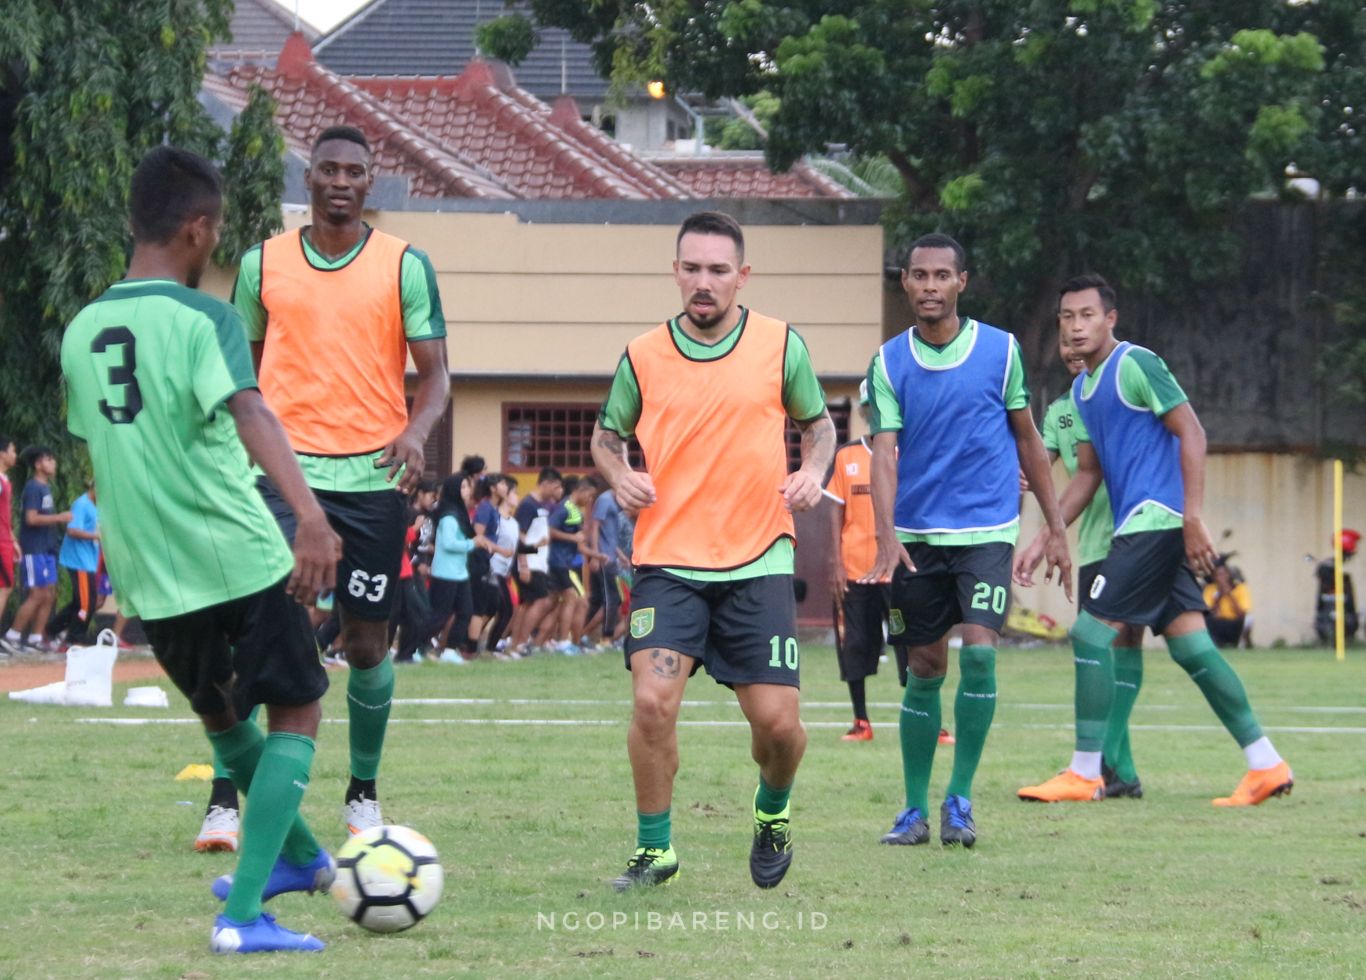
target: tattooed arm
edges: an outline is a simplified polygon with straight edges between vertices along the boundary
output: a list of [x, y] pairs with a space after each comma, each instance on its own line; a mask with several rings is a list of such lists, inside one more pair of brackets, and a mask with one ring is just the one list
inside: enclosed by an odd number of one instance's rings
[[815, 507], [822, 498], [822, 484], [833, 461], [836, 445], [836, 431], [830, 415], [826, 412], [816, 418], [804, 423], [797, 423], [802, 430], [801, 447], [801, 466], [797, 471], [788, 475], [778, 489], [783, 494], [785, 504], [790, 511], [804, 511]]
[[627, 458], [626, 441], [617, 433], [609, 429], [604, 429], [599, 422], [595, 427], [592, 439], [592, 453], [595, 465], [615, 491], [617, 503], [632, 516], [655, 501], [655, 490], [652, 479], [647, 472], [632, 469]]

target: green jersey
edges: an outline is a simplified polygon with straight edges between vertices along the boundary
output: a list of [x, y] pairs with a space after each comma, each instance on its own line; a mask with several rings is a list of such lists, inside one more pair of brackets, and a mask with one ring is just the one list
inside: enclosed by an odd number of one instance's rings
[[[1152, 352], [1143, 348], [1133, 347], [1120, 362], [1119, 387], [1120, 396], [1131, 406], [1147, 409], [1160, 418], [1178, 406], [1188, 402], [1188, 398], [1162, 359]], [[1183, 528], [1183, 517], [1155, 503], [1149, 503], [1142, 506], [1114, 531], [1115, 535]], [[1077, 442], [1091, 442], [1090, 436], [1079, 413], [1073, 411]], [[1088, 373], [1083, 382], [1083, 392], [1089, 396], [1102, 372], [1098, 369]]]
[[64, 333], [60, 359], [68, 390], [68, 430], [88, 444], [99, 488], [102, 538], [107, 566], [122, 611], [151, 620], [172, 617], [257, 592], [284, 578], [294, 566], [291, 551], [253, 484], [245, 452], [223, 403], [237, 392], [257, 386], [241, 321], [230, 305], [168, 280], [132, 280], [116, 283], [78, 314]]
[[[808, 349], [799, 334], [790, 328], [784, 358], [783, 403], [789, 417], [799, 422], [808, 422], [818, 418], [826, 411], [825, 394], [812, 366]], [[599, 416], [600, 425], [626, 439], [634, 433], [642, 410], [642, 399], [637, 379], [628, 357], [623, 354]], [[675, 575], [697, 581], [730, 581], [775, 574], [793, 574], [795, 566], [793, 541], [783, 536], [755, 561], [736, 569], [721, 571], [701, 571], [693, 569], [665, 569]], [[748, 311], [742, 308], [742, 316], [737, 326], [718, 342], [710, 346], [693, 339], [684, 332], [677, 317], [669, 321], [670, 332], [680, 351], [688, 358], [701, 361], [718, 359], [734, 348], [742, 331]]]
[[[871, 427], [873, 433], [900, 431], [903, 424], [901, 406], [878, 351], [873, 358], [869, 368]], [[917, 359], [928, 368], [948, 368], [957, 365], [971, 353], [976, 337], [976, 321], [965, 317], [956, 336], [942, 347], [931, 344], [920, 337], [918, 331], [911, 332]], [[987, 531], [961, 531], [930, 533], [897, 532], [902, 542], [920, 542], [940, 546], [960, 546], [999, 542], [1015, 544], [1019, 534], [1019, 524], [1017, 519], [1008, 526]], [[1028, 384], [1018, 340], [1012, 336], [1010, 340], [1010, 356], [1006, 376], [1004, 399], [1007, 412], [1027, 408], [1029, 404]]]
[[[404, 253], [400, 265], [400, 295], [405, 335], [409, 342], [443, 339], [446, 335], [446, 326], [434, 269], [427, 254], [409, 245]], [[298, 459], [310, 488], [341, 492], [362, 492], [393, 489], [394, 484], [386, 481], [387, 468], [376, 468], [375, 463], [383, 454], [377, 452], [354, 456], [322, 456], [299, 454]], [[245, 325], [247, 339], [253, 343], [265, 340], [268, 314], [261, 301], [262, 247], [255, 244], [242, 257], [231, 299]], [[355, 260], [365, 246], [368, 236], [364, 234], [354, 247], [337, 259], [329, 259], [313, 247], [307, 235], [300, 235], [306, 260], [316, 269], [331, 271], [344, 268]]]
[[[1077, 427], [1081, 424], [1069, 390], [1049, 405], [1042, 425], [1042, 438], [1046, 450], [1059, 456], [1069, 477], [1074, 476], [1078, 468]], [[1079, 564], [1083, 566], [1101, 561], [1108, 555], [1113, 531], [1113, 518], [1108, 493], [1102, 481], [1091, 501], [1081, 514], [1079, 528]]]

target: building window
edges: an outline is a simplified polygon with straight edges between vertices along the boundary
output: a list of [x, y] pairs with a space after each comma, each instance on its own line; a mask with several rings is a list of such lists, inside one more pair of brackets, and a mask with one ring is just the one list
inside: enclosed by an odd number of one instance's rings
[[[442, 415], [432, 427], [424, 447], [424, 478], [428, 479], [441, 480], [452, 472], [453, 434], [453, 404], [448, 402]], [[411, 417], [413, 400], [410, 394], [406, 399], [408, 411]]]
[[[503, 469], [510, 471], [524, 470], [531, 471], [550, 466], [563, 470], [583, 472], [595, 469], [591, 451], [591, 439], [599, 409], [598, 405], [590, 403], [503, 403]], [[632, 438], [629, 453], [631, 464], [637, 468], [643, 465], [638, 445]]]

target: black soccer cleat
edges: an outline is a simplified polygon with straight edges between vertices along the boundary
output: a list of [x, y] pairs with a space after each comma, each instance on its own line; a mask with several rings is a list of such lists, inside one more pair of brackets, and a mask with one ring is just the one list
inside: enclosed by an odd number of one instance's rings
[[969, 849], [975, 844], [976, 836], [971, 802], [961, 796], [949, 795], [941, 808], [941, 843], [946, 846], [959, 845]]
[[879, 839], [881, 844], [914, 846], [927, 843], [930, 838], [929, 826], [919, 807], [902, 810], [896, 817], [893, 828]]
[[1140, 799], [1143, 795], [1142, 783], [1137, 777], [1132, 781], [1124, 781], [1114, 769], [1107, 764], [1102, 765], [1102, 777], [1104, 781], [1104, 798], [1108, 799], [1119, 798], [1127, 798]]
[[616, 892], [625, 892], [636, 887], [647, 887], [667, 884], [675, 879], [679, 871], [679, 860], [672, 846], [666, 849], [650, 848], [637, 848], [629, 860], [625, 872], [610, 883]]
[[784, 815], [771, 819], [762, 819], [756, 810], [754, 821], [754, 834], [749, 863], [752, 880], [756, 886], [766, 889], [776, 887], [783, 879], [791, 863], [793, 846], [786, 809]]

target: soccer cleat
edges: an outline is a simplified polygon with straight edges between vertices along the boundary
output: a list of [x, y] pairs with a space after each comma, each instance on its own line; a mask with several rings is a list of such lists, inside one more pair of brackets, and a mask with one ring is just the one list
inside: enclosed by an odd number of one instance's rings
[[205, 815], [198, 835], [193, 845], [196, 852], [206, 853], [213, 852], [237, 852], [240, 823], [239, 810], [212, 804]]
[[[321, 849], [319, 854], [314, 860], [303, 866], [293, 865], [282, 856], [277, 858], [263, 890], [262, 901], [267, 901], [278, 895], [289, 892], [327, 893], [335, 879], [336, 862], [327, 851]], [[224, 874], [215, 879], [210, 890], [219, 901], [227, 901], [233, 880], [233, 874]]]
[[865, 741], [872, 741], [874, 736], [871, 724], [865, 719], [855, 719], [853, 725], [850, 730], [841, 737], [842, 741], [852, 742]]
[[941, 728], [938, 737], [938, 744], [943, 745], [952, 745], [956, 744], [956, 739], [947, 729]]
[[1104, 780], [1099, 777], [1090, 780], [1069, 768], [1041, 784], [1021, 788], [1017, 794], [1020, 799], [1029, 801], [1044, 802], [1097, 801], [1104, 798]]
[[1285, 761], [1267, 769], [1249, 770], [1230, 797], [1213, 799], [1213, 805], [1224, 807], [1255, 806], [1274, 796], [1290, 795], [1294, 782], [1293, 773]]
[[880, 843], [891, 845], [920, 845], [928, 842], [930, 835], [928, 823], [920, 809], [916, 807], [903, 810], [896, 817], [893, 828], [880, 838]]
[[756, 810], [754, 814], [754, 833], [749, 862], [751, 877], [756, 886], [766, 889], [776, 887], [783, 879], [791, 863], [793, 848], [789, 824], [790, 808], [785, 808], [782, 814], [766, 819]]
[[378, 800], [362, 796], [346, 801], [343, 810], [349, 833], [354, 836], [366, 830], [384, 825]]
[[635, 887], [644, 887], [666, 885], [676, 879], [679, 871], [679, 860], [671, 845], [668, 849], [650, 848], [637, 848], [628, 862], [626, 871], [611, 882], [613, 889], [620, 893]]
[[1114, 769], [1107, 764], [1102, 765], [1102, 778], [1105, 784], [1105, 798], [1132, 798], [1137, 799], [1142, 798], [1143, 792], [1141, 782], [1137, 777], [1132, 781], [1123, 780]]
[[238, 923], [224, 915], [217, 915], [211, 936], [210, 947], [212, 952], [222, 954], [285, 951], [314, 952], [324, 950], [325, 944], [312, 935], [293, 931], [278, 925], [273, 916], [263, 913], [254, 920], [244, 923]]
[[946, 846], [961, 845], [966, 848], [973, 848], [976, 838], [971, 802], [964, 797], [949, 794], [941, 808], [941, 843]]

